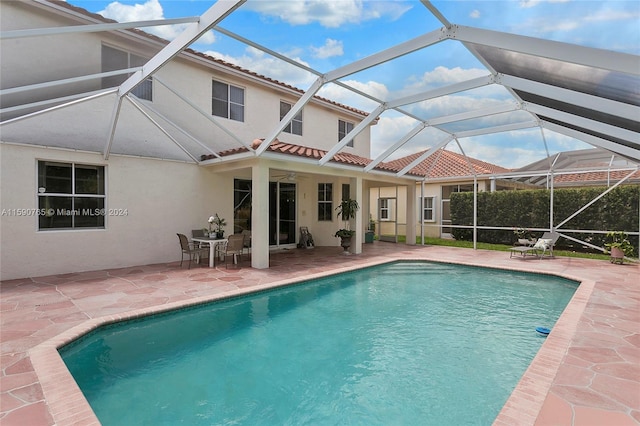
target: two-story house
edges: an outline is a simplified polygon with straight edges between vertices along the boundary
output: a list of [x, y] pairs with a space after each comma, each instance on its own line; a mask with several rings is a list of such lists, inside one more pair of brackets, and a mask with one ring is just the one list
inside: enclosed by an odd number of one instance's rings
[[[303, 94], [301, 90], [187, 48], [180, 51], [124, 96], [119, 96], [118, 87], [152, 59], [163, 55], [170, 43], [138, 29], [63, 32], [55, 29], [117, 23], [64, 2], [1, 2], [0, 23], [5, 34], [1, 42], [2, 125], [0, 146], [2, 191], [1, 244], [2, 279], [55, 274], [177, 260], [180, 253], [176, 234], [207, 227], [207, 219], [216, 213], [227, 220], [226, 235], [249, 228], [252, 233], [252, 267], [267, 268], [269, 249], [296, 246], [299, 226], [307, 226], [320, 246], [340, 245], [334, 234], [341, 225], [334, 210], [343, 197], [357, 198], [366, 207], [370, 187], [384, 184], [406, 185], [415, 181], [396, 177], [380, 168], [379, 174], [363, 174], [360, 169], [369, 162], [370, 137], [368, 126], [323, 168], [316, 161], [368, 116], [362, 111], [315, 96], [298, 112], [261, 156], [254, 155], [260, 144]], [[353, 226], [364, 231], [369, 211], [363, 208]], [[358, 232], [353, 250], [360, 251], [363, 232]]]

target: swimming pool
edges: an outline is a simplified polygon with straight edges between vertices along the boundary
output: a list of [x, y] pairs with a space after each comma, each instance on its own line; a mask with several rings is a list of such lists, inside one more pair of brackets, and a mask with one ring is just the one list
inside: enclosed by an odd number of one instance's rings
[[103, 328], [61, 350], [61, 355], [102, 424], [320, 424], [491, 424], [545, 338], [534, 331], [537, 325], [552, 327], [578, 285], [566, 279], [530, 274], [434, 263], [401, 262], [335, 276], [298, 285]]

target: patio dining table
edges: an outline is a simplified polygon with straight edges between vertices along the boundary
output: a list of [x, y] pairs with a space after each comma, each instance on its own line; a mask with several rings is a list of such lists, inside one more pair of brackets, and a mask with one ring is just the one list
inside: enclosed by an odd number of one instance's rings
[[209, 267], [213, 268], [215, 264], [214, 262], [215, 250], [216, 246], [219, 244], [228, 242], [228, 239], [224, 238], [213, 238], [199, 237], [197, 238], [192, 238], [192, 242], [197, 242], [203, 244], [208, 244], [210, 249], [209, 258]]

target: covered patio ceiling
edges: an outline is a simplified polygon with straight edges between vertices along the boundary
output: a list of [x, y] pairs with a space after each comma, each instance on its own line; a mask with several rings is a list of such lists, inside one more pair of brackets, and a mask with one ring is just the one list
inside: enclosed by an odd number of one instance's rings
[[[101, 115], [104, 141], [88, 150], [102, 152], [106, 160], [112, 152], [128, 154], [126, 144], [118, 143], [118, 136], [127, 125], [123, 108], [137, 111], [149, 119], [149, 129], [164, 139], [171, 148], [148, 147], [149, 156], [162, 156], [205, 164], [212, 164], [233, 160], [232, 156], [217, 156], [221, 151], [240, 146], [252, 156], [262, 156], [295, 115], [309, 102], [316, 98], [323, 85], [334, 84], [368, 99], [376, 105], [361, 123], [316, 162], [321, 166], [332, 166], [332, 160], [350, 140], [389, 111], [411, 118], [417, 124], [401, 138], [389, 145], [368, 164], [357, 169], [364, 172], [375, 172], [376, 166], [390, 158], [418, 135], [429, 129], [430, 148], [397, 173], [398, 177], [419, 178], [406, 174], [426, 158], [451, 143], [456, 143], [464, 155], [459, 139], [530, 128], [540, 128], [544, 141], [544, 129], [577, 139], [625, 158], [637, 166], [640, 162], [640, 56], [460, 25], [451, 22], [429, 1], [421, 1], [422, 6], [438, 19], [442, 26], [419, 36], [327, 72], [319, 71], [223, 28], [224, 19], [235, 12], [246, 0], [222, 1], [215, 3], [201, 16], [153, 21], [117, 23], [89, 13], [84, 14], [63, 2], [36, 1], [40, 6], [73, 13], [85, 24], [65, 27], [28, 29], [1, 32], [0, 39], [52, 36], [77, 32], [113, 31], [158, 39], [135, 28], [188, 22], [186, 29], [135, 72], [120, 86], [91, 93], [78, 93], [69, 98], [45, 99], [38, 102], [3, 104], [1, 125], [4, 134], [10, 134], [12, 126], [35, 119], [46, 114], [64, 114], [63, 110], [88, 102], [97, 103], [96, 113]], [[186, 49], [211, 28], [315, 76], [315, 82], [305, 90], [286, 116], [264, 138], [262, 143], [254, 145], [237, 137], [218, 120], [194, 108], [194, 115], [203, 115], [227, 133], [229, 138], [225, 145], [195, 137], [130, 93], [134, 88]], [[345, 78], [444, 42], [460, 43], [486, 67], [486, 75], [393, 99], [381, 99], [348, 84]], [[500, 86], [511, 96], [508, 102], [434, 118], [417, 114], [410, 106], [424, 101], [441, 99], [452, 94], [479, 89], [488, 86]], [[3, 97], [50, 87], [104, 77], [105, 73], [3, 89], [0, 93]], [[486, 117], [495, 118], [499, 125], [487, 125]], [[215, 158], [202, 161], [201, 154], [212, 154]]]

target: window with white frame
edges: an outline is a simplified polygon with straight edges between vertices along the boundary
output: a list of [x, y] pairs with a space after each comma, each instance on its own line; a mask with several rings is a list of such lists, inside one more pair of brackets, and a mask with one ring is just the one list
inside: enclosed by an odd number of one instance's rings
[[49, 161], [38, 161], [38, 224], [39, 230], [49, 230], [91, 228], [104, 228], [105, 222], [105, 166]]
[[390, 218], [390, 214], [389, 199], [383, 198], [379, 199], [380, 205], [380, 220], [389, 220]]
[[[302, 125], [303, 121], [302, 114], [302, 109], [293, 118], [289, 124], [284, 128], [284, 132], [302, 136]], [[283, 101], [280, 101], [280, 120], [282, 120], [285, 116], [291, 109], [292, 105]]]
[[332, 212], [333, 190], [332, 183], [318, 183], [318, 221], [332, 221]]
[[[348, 133], [352, 131], [354, 127], [354, 123], [348, 122], [343, 120], [339, 120], [338, 123], [338, 141], [341, 141]], [[346, 146], [350, 147], [354, 147], [354, 142], [352, 138], [346, 145]]]
[[[102, 63], [101, 68], [102, 72], [108, 72], [144, 66], [143, 65], [149, 60], [140, 56], [108, 46], [102, 44], [101, 55], [101, 59]], [[140, 99], [152, 101], [153, 89], [153, 82], [152, 77], [148, 77], [134, 88], [131, 93]], [[133, 73], [127, 73], [102, 78], [102, 88], [116, 87], [123, 83]]]
[[422, 222], [431, 222], [435, 221], [435, 197], [423, 197], [422, 218]]
[[222, 82], [213, 80], [212, 85], [212, 113], [213, 115], [237, 121], [244, 122], [244, 110], [245, 106], [244, 99], [244, 89], [239, 87]]

